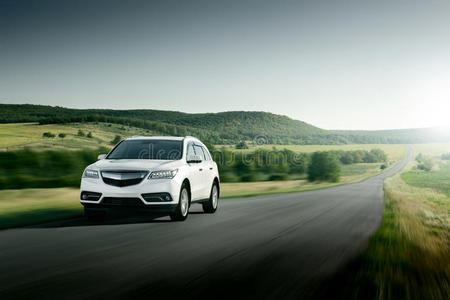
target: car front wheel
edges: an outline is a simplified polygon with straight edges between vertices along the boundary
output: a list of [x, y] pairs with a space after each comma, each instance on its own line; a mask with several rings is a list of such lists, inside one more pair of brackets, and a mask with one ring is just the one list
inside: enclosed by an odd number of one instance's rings
[[189, 210], [189, 193], [187, 188], [185, 184], [183, 184], [181, 189], [179, 198], [179, 202], [177, 206], [174, 211], [170, 214], [170, 217], [172, 221], [183, 221], [187, 218]]

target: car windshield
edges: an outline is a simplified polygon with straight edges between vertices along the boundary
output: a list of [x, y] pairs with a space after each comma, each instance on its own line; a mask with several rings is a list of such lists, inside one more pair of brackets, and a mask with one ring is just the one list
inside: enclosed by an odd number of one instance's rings
[[126, 140], [121, 143], [108, 155], [107, 159], [141, 159], [164, 160], [178, 160], [182, 158], [183, 146], [183, 141], [167, 140], [159, 140], [151, 139], [147, 140], [141, 139], [143, 140]]

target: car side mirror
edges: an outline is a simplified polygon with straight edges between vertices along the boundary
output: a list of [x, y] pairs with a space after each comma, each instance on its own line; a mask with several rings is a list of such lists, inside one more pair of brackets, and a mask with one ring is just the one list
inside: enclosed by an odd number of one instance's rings
[[102, 160], [106, 158], [106, 154], [102, 154], [98, 155], [98, 160]]
[[202, 158], [198, 155], [189, 155], [187, 158], [187, 162], [190, 163], [198, 163], [202, 162]]

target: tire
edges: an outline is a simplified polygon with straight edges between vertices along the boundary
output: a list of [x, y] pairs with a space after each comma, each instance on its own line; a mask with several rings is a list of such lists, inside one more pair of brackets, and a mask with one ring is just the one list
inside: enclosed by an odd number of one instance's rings
[[217, 209], [218, 205], [219, 197], [219, 190], [218, 186], [216, 182], [214, 182], [211, 189], [210, 196], [208, 201], [202, 203], [203, 209], [205, 213], [215, 213]]
[[187, 219], [189, 212], [189, 191], [186, 185], [187, 184], [183, 184], [180, 191], [179, 202], [177, 206], [174, 211], [170, 214], [170, 217], [172, 221], [183, 221]]
[[86, 217], [89, 221], [100, 221], [104, 219], [105, 218], [105, 214], [104, 212], [100, 212], [93, 210], [89, 210], [91, 209], [84, 208], [84, 213]]

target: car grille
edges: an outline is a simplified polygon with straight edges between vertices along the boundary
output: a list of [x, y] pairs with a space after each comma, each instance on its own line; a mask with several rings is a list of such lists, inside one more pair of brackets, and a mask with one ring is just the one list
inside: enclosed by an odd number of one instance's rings
[[142, 206], [144, 205], [140, 198], [128, 198], [108, 197], [104, 197], [101, 203], [106, 205], [123, 206]]
[[102, 171], [101, 173], [104, 183], [110, 185], [120, 187], [124, 187], [139, 184], [147, 176], [148, 172], [144, 171]]

